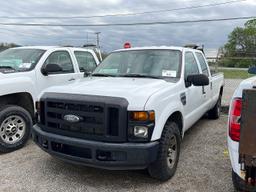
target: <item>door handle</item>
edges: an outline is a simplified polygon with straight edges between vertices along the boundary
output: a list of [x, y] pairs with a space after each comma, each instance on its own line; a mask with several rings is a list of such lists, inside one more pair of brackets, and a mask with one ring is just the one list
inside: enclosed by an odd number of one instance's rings
[[203, 85], [202, 87], [202, 94], [205, 95], [206, 95], [205, 87]]
[[183, 105], [186, 105], [186, 93], [185, 92], [180, 94], [180, 99]]
[[76, 78], [71, 78], [67, 81], [74, 81], [75, 79]]

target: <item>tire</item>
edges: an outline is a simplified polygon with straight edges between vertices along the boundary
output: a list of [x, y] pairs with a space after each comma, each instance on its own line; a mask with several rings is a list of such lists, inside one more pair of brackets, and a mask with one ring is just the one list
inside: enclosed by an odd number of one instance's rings
[[255, 185], [251, 185], [247, 183], [235, 173], [233, 169], [232, 170], [232, 179], [235, 190], [235, 191], [240, 192], [254, 192], [256, 191], [256, 187]]
[[233, 185], [236, 191], [238, 191], [242, 190], [240, 186], [240, 183], [238, 177], [232, 169], [232, 177]]
[[18, 106], [12, 105], [7, 105], [0, 108], [0, 152], [1, 152], [5, 153], [14, 151], [23, 147], [26, 143], [30, 137], [31, 129], [32, 125], [33, 125], [31, 116], [29, 112], [23, 108]]
[[256, 186], [249, 185], [243, 180], [232, 170], [232, 177], [233, 185], [236, 191], [251, 192], [255, 192], [256, 190]]
[[218, 119], [220, 117], [221, 109], [221, 95], [220, 95], [217, 101], [217, 102], [213, 108], [209, 111], [208, 110], [208, 115], [209, 119]]
[[[180, 132], [178, 126], [175, 122], [167, 122], [163, 130], [162, 135], [160, 141], [158, 155], [157, 160], [151, 164], [148, 168], [148, 173], [149, 171], [150, 176], [161, 181], [166, 181], [168, 180], [175, 174], [179, 158], [180, 150], [181, 137]], [[174, 147], [173, 145], [174, 141], [174, 137], [176, 141], [176, 146]], [[168, 151], [172, 149], [172, 151]], [[174, 150], [175, 147], [175, 152]]]

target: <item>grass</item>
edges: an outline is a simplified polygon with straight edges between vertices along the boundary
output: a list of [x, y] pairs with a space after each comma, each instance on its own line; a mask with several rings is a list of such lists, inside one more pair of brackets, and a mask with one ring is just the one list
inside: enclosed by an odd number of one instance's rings
[[227, 69], [219, 69], [219, 72], [223, 72], [224, 74], [224, 78], [227, 79], [244, 79], [254, 76], [250, 74], [249, 75], [247, 71], [243, 70], [235, 70], [229, 69], [231, 70]]

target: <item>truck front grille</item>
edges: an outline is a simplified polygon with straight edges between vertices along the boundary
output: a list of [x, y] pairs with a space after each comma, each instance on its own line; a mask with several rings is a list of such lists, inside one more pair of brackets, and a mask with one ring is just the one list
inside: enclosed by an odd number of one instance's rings
[[[47, 121], [47, 127], [69, 131], [80, 133], [88, 134], [103, 135], [104, 133], [105, 128], [104, 117], [104, 106], [89, 104], [75, 104], [68, 102], [55, 102], [49, 101], [51, 102], [47, 102], [47, 115], [46, 113]], [[77, 123], [71, 123], [67, 122], [64, 120], [64, 116], [69, 114], [71, 115], [75, 115], [81, 118], [81, 121]]]
[[[128, 104], [125, 99], [119, 98], [112, 99], [114, 98], [95, 96], [67, 95], [55, 95], [55, 97], [46, 94], [42, 99], [44, 106], [44, 110], [42, 116], [46, 117], [45, 118], [44, 126], [42, 123], [41, 125], [42, 129], [45, 131], [72, 137], [103, 141], [122, 142], [126, 141], [127, 123], [127, 106]], [[73, 115], [79, 118], [79, 122], [70, 122], [63, 118], [67, 115]]]

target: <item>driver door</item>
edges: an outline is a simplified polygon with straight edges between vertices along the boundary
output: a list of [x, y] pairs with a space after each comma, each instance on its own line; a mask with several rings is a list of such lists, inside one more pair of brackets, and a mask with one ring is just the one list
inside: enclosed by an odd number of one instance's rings
[[68, 51], [64, 50], [59, 50], [52, 52], [45, 61], [42, 67], [43, 69], [46, 65], [51, 64], [55, 64], [59, 65], [62, 69], [62, 71], [54, 73], [50, 73], [47, 75], [43, 75], [40, 71], [37, 75], [38, 84], [37, 89], [38, 87], [38, 93], [40, 93], [45, 89], [52, 86], [59, 85], [67, 84], [72, 82], [76, 79], [77, 73], [76, 75], [75, 70], [73, 62]]

